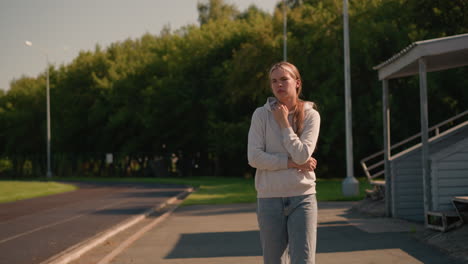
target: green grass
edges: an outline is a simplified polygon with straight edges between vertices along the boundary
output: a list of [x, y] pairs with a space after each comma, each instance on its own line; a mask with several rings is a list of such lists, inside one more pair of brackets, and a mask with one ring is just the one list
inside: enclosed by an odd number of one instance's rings
[[253, 180], [249, 180], [240, 178], [240, 179], [222, 182], [212, 181], [205, 182], [200, 184], [196, 192], [192, 193], [184, 202], [183, 205], [206, 204], [221, 204], [244, 203], [254, 203], [256, 200], [256, 193]]
[[372, 188], [366, 178], [359, 179], [359, 196], [346, 197], [342, 195], [342, 181], [345, 179], [319, 179], [316, 186], [317, 192], [317, 197], [318, 201], [356, 201], [364, 199], [365, 195], [365, 189], [370, 189]]
[[[206, 204], [221, 204], [244, 203], [256, 202], [256, 193], [253, 179], [217, 177], [189, 177], [187, 178], [116, 178], [112, 179], [106, 178], [70, 178], [74, 180], [87, 181], [137, 182], [142, 183], [161, 183], [184, 184], [195, 187], [197, 190], [193, 193], [184, 201], [183, 205]], [[366, 179], [359, 179], [360, 183], [360, 195], [352, 197], [344, 197], [341, 192], [341, 186], [343, 179], [319, 179], [317, 182], [317, 197], [318, 201], [355, 201], [363, 199], [366, 196], [364, 190], [371, 187]]]
[[[199, 177], [177, 178], [80, 178], [60, 178], [56, 180], [71, 181], [106, 182], [124, 182], [147, 183], [183, 184], [195, 187], [196, 191], [191, 194], [188, 198], [184, 200], [183, 205], [208, 204], [252, 203], [256, 201], [256, 193], [253, 179], [217, 177]], [[354, 201], [364, 199], [364, 190], [371, 187], [365, 179], [360, 179], [360, 195], [355, 197], [344, 197], [341, 193], [341, 184], [343, 179], [319, 179], [317, 182], [317, 199], [320, 201]], [[41, 184], [60, 184], [52, 182], [31, 182], [31, 184], [40, 184], [28, 186], [27, 187], [26, 182], [19, 182], [17, 186], [3, 187], [4, 182], [0, 182], [0, 203], [3, 196], [14, 195], [14, 199], [8, 201], [18, 200], [26, 196], [19, 196], [16, 194], [23, 194], [38, 193], [39, 190], [42, 195], [48, 195], [44, 191], [47, 189], [53, 189], [53, 187], [46, 187]], [[11, 191], [4, 194], [4, 190], [10, 189]], [[28, 198], [35, 196], [29, 196]]]
[[76, 189], [76, 187], [72, 185], [59, 183], [50, 181], [51, 182], [29, 181], [0, 181], [0, 203], [5, 203], [20, 200], [38, 197], [61, 193], [71, 191]]
[[184, 200], [183, 205], [206, 204], [222, 204], [245, 203], [256, 202], [256, 193], [253, 179], [219, 177], [188, 177], [186, 178], [64, 178], [64, 180], [102, 182], [125, 182], [148, 183], [179, 184], [189, 185], [196, 188], [196, 191], [191, 194], [188, 198]]

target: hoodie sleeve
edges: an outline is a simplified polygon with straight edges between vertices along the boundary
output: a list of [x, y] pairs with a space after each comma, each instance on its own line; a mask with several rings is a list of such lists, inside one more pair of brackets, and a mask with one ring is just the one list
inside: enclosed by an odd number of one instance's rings
[[320, 127], [320, 115], [316, 110], [312, 109], [306, 112], [304, 122], [304, 126], [303, 131], [300, 137], [298, 137], [291, 127], [285, 128], [282, 129], [283, 141], [283, 145], [287, 150], [291, 157], [292, 161], [298, 164], [304, 164], [312, 155], [315, 149], [318, 138]]
[[249, 131], [248, 138], [248, 157], [249, 165], [255, 168], [265, 170], [271, 170], [269, 171], [287, 169], [288, 159], [288, 153], [269, 153], [265, 152], [265, 148], [266, 142], [265, 143], [266, 134], [265, 136], [266, 120], [267, 114], [263, 108], [258, 108], [254, 113], [252, 117], [251, 124]]

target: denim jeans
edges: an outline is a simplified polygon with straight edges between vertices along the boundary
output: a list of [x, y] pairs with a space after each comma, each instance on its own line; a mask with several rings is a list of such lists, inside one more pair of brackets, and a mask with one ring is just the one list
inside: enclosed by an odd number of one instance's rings
[[278, 198], [257, 198], [257, 214], [264, 261], [265, 264], [315, 264], [316, 241], [317, 227], [317, 203], [315, 194], [309, 195]]

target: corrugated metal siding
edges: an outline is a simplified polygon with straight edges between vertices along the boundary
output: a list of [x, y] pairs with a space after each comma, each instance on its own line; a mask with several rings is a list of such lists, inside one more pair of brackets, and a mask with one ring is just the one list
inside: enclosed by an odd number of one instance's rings
[[423, 193], [422, 182], [422, 171], [420, 155], [421, 156], [419, 149], [412, 152], [396, 160], [391, 163], [392, 169], [392, 175], [394, 178], [394, 195], [393, 193], [394, 201], [394, 210], [393, 208], [394, 217], [415, 221], [424, 221]]
[[[393, 180], [393, 209], [394, 217], [410, 220], [424, 222], [424, 205], [423, 182], [421, 160], [421, 149], [418, 148], [410, 152], [391, 161], [391, 168]], [[436, 181], [432, 181], [433, 206], [440, 210], [452, 210], [451, 198], [456, 195], [468, 195], [468, 146], [461, 151], [458, 151], [452, 155], [448, 156], [443, 161], [436, 164], [432, 164], [433, 168], [437, 168], [437, 172], [439, 176]], [[447, 151], [448, 147], [456, 147], [460, 150], [460, 142], [464, 142], [468, 135], [468, 127], [464, 127], [445, 136], [431, 142], [429, 146], [430, 156], [443, 151]]]
[[468, 163], [462, 163], [454, 161], [446, 161], [443, 163], [439, 164], [439, 169], [452, 170], [468, 170]]
[[434, 196], [433, 198], [434, 208], [437, 210], [453, 210], [452, 199], [455, 196], [468, 196], [468, 140], [466, 139], [445, 148], [439, 155], [433, 156], [433, 170], [432, 174], [434, 181], [432, 188]]

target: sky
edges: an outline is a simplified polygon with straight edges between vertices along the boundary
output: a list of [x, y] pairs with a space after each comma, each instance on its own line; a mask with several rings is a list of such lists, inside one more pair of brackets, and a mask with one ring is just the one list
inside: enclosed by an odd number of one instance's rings
[[[35, 77], [45, 71], [47, 63], [46, 54], [50, 63], [57, 66], [70, 63], [82, 50], [94, 50], [97, 43], [104, 48], [114, 42], [138, 38], [147, 33], [158, 35], [165, 25], [169, 25], [173, 31], [189, 24], [198, 24], [197, 2], [207, 2], [207, 0], [0, 0], [0, 89], [9, 90], [11, 80], [24, 76]], [[224, 0], [227, 3], [236, 5], [242, 11], [252, 4], [271, 14], [278, 0]], [[30, 41], [33, 46], [26, 46], [24, 41]]]

